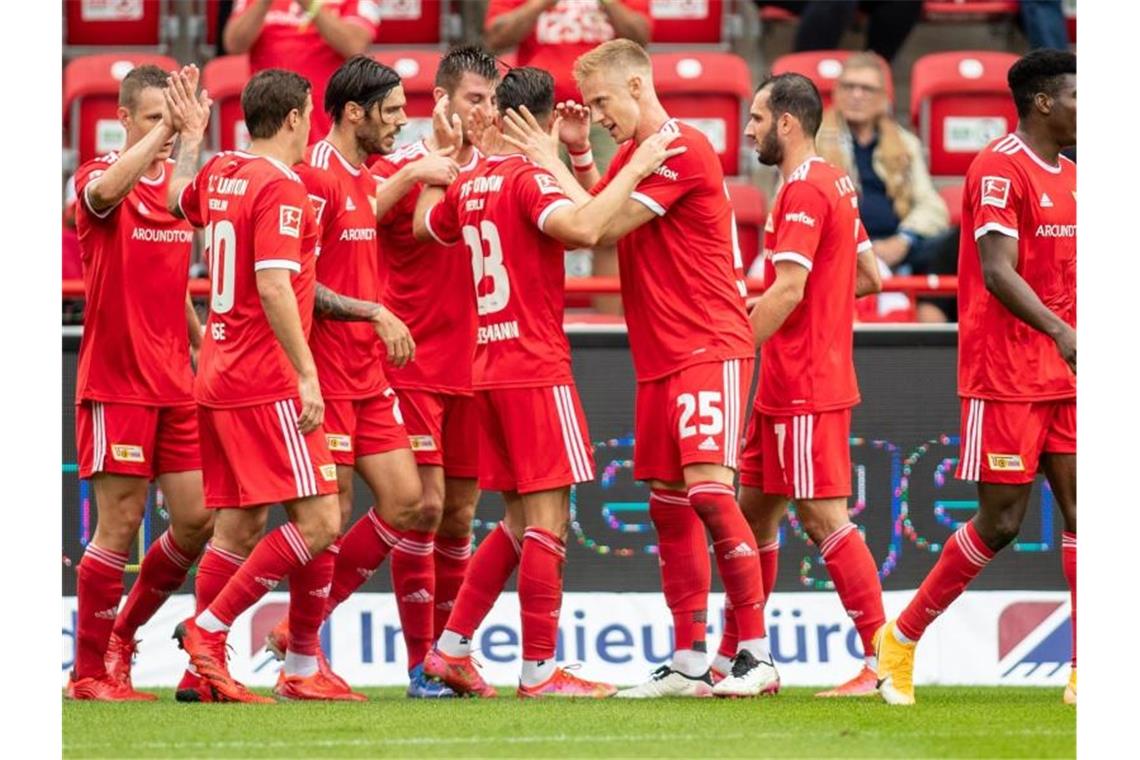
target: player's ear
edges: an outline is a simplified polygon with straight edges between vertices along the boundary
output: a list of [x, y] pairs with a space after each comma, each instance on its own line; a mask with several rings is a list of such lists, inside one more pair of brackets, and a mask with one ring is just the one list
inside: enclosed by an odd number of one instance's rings
[[131, 113], [129, 109], [123, 106], [119, 106], [117, 109], [117, 116], [120, 123], [124, 129], [128, 129], [128, 123], [131, 117]]
[[635, 99], [640, 99], [642, 88], [642, 80], [640, 74], [634, 74], [629, 77], [627, 82], [630, 95]]
[[433, 103], [437, 102], [443, 97], [448, 94], [444, 88], [436, 86], [432, 89]]

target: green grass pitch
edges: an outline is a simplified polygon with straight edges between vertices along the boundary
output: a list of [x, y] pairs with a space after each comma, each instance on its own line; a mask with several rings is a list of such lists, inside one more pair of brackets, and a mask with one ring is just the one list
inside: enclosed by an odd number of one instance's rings
[[744, 700], [569, 701], [467, 700], [412, 701], [404, 698], [400, 689], [364, 689], [371, 701], [364, 704], [284, 703], [277, 705], [187, 705], [174, 703], [171, 690], [160, 690], [161, 702], [116, 704], [65, 702], [63, 713], [63, 757], [94, 757], [470, 757], [601, 756], [642, 757], [1075, 757], [1075, 709], [1062, 704], [1059, 689], [926, 687], [918, 689], [918, 706], [892, 709], [876, 699], [838, 701], [815, 699], [810, 689], [787, 689], [775, 698]]

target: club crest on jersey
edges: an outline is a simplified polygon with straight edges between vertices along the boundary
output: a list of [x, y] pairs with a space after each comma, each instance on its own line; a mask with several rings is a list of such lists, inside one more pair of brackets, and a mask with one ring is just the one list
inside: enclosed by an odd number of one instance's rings
[[987, 458], [990, 470], [995, 471], [1012, 471], [1019, 472], [1025, 470], [1023, 460], [1019, 454], [996, 454], [988, 453]]
[[337, 480], [336, 465], [334, 464], [325, 464], [320, 466], [320, 472], [323, 480], [331, 482]]
[[352, 451], [351, 437], [347, 435], [326, 434], [326, 441], [330, 451]]
[[296, 238], [300, 238], [300, 233], [302, 217], [302, 211], [299, 207], [287, 205], [281, 205], [279, 211], [279, 234], [286, 235]]
[[313, 207], [318, 222], [323, 220], [323, 212], [326, 205], [326, 200], [318, 195], [310, 194], [308, 196]]
[[433, 436], [427, 435], [409, 435], [409, 440], [410, 446], [413, 451], [437, 451], [438, 449]]
[[549, 174], [535, 174], [535, 180], [541, 194], [561, 194], [562, 190], [555, 177]]
[[141, 463], [145, 462], [145, 457], [143, 447], [136, 445], [112, 444], [111, 449], [112, 457], [115, 461]]
[[1008, 178], [996, 176], [983, 176], [981, 190], [981, 205], [990, 205], [999, 208], [1006, 208], [1010, 190], [1011, 182]]

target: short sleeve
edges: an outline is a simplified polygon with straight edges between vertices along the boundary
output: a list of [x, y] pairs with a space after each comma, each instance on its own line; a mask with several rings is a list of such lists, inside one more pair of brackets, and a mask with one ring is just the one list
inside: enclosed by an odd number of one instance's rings
[[774, 215], [775, 233], [771, 259], [773, 264], [783, 261], [791, 261], [801, 265], [810, 271], [820, 243], [823, 225], [829, 210], [829, 201], [821, 190], [806, 181], [792, 181], [784, 188], [779, 207]]
[[177, 200], [178, 207], [185, 219], [193, 226], [199, 228], [204, 227], [206, 222], [202, 209], [202, 187], [207, 181], [208, 173], [212, 165], [212, 161], [208, 161], [197, 173], [194, 177], [183, 189]]
[[460, 239], [461, 233], [458, 215], [458, 203], [457, 199], [460, 183], [454, 181], [446, 191], [442, 199], [426, 211], [424, 223], [426, 228], [430, 235], [441, 245], [448, 246], [456, 244]]
[[640, 182], [631, 194], [631, 198], [643, 204], [658, 216], [664, 216], [672, 206], [706, 179], [702, 168], [696, 158], [695, 147], [690, 141], [676, 140], [669, 147], [688, 145], [688, 151], [670, 158], [652, 174]]
[[970, 210], [974, 228], [972, 232], [975, 240], [990, 232], [996, 232], [1015, 239], [1019, 237], [1018, 211], [1022, 193], [1020, 176], [1016, 171], [1012, 161], [1003, 155], [988, 153], [971, 168], [962, 203]]
[[379, 0], [357, 0], [354, 2], [346, 4], [346, 9], [342, 16], [342, 20], [350, 22], [368, 30], [373, 40], [381, 24], [381, 9]]
[[546, 170], [535, 167], [520, 174], [515, 186], [516, 194], [523, 214], [534, 223], [540, 231], [544, 231], [544, 226], [551, 213], [560, 208], [570, 207], [574, 204], [565, 194], [555, 177]]
[[865, 227], [861, 220], [856, 202], [855, 206], [856, 214], [856, 228], [855, 232], [856, 242], [856, 251], [857, 255], [873, 249], [873, 246]]
[[254, 254], [254, 271], [269, 269], [285, 269], [295, 272], [301, 272], [302, 241], [305, 227], [305, 206], [308, 202], [305, 186], [299, 182], [285, 178], [272, 180], [258, 193], [253, 212], [255, 249]]
[[90, 161], [81, 166], [74, 176], [74, 191], [79, 202], [85, 212], [96, 220], [103, 220], [109, 218], [119, 204], [113, 206], [100, 212], [94, 211], [90, 205], [87, 193], [89, 187], [94, 181], [104, 174], [109, 165], [113, 162], [102, 158]]

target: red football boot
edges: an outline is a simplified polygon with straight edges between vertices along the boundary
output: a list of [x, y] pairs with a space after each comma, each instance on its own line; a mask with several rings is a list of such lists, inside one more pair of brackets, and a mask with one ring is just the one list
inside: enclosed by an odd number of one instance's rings
[[310, 676], [288, 675], [282, 669], [279, 673], [277, 684], [274, 688], [274, 693], [283, 698], [293, 700], [348, 701], [364, 702], [368, 700], [364, 695], [343, 688], [329, 679], [319, 671]]
[[105, 667], [108, 675], [113, 679], [124, 685], [127, 689], [138, 695], [138, 701], [152, 701], [157, 700], [157, 695], [145, 692], [136, 691], [133, 687], [131, 680], [131, 669], [137, 649], [138, 642], [121, 638], [116, 634], [112, 633], [105, 656]]
[[[278, 661], [283, 661], [289, 644], [288, 617], [286, 616], [267, 634], [265, 645], [266, 649], [273, 654]], [[360, 697], [361, 701], [366, 700], [365, 696], [352, 691], [351, 686], [340, 676], [334, 672], [323, 651], [318, 649], [317, 655], [319, 672], [327, 679], [337, 686], [344, 692]]]
[[454, 657], [445, 654], [434, 646], [426, 655], [423, 665], [425, 675], [436, 678], [444, 682], [457, 694], [488, 698], [498, 697], [496, 690], [485, 682], [477, 670], [478, 664], [472, 656]]
[[108, 674], [98, 677], [88, 677], [76, 680], [73, 673], [67, 685], [65, 694], [67, 698], [77, 700], [116, 702], [139, 701], [150, 701], [154, 699], [153, 695], [140, 693], [125, 685]]
[[180, 646], [188, 655], [198, 675], [212, 691], [214, 701], [273, 704], [275, 700], [255, 694], [231, 677], [226, 666], [226, 632], [209, 633], [200, 629], [191, 616], [175, 628], [174, 638], [178, 640]]

